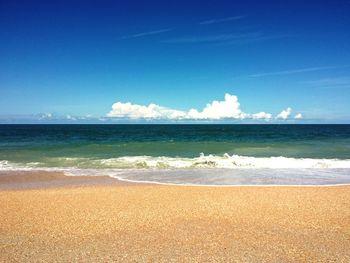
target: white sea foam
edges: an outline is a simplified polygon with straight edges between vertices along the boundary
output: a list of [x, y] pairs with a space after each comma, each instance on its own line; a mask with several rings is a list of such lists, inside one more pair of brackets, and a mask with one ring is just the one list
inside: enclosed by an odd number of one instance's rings
[[[12, 163], [6, 160], [0, 161], [0, 171], [30, 171], [34, 170], [51, 171], [59, 171], [64, 173], [69, 176], [109, 176], [120, 180], [136, 182], [148, 182], [160, 184], [193, 185], [211, 185], [209, 186], [230, 185], [325, 185], [350, 184], [350, 160], [326, 159], [304, 159], [280, 157], [261, 158], [251, 157], [225, 155], [221, 157], [217, 156], [202, 156], [195, 158], [181, 158], [138, 156], [107, 159], [91, 160], [87, 158], [77, 158], [77, 160], [70, 158], [68, 166], [45, 167], [43, 163], [34, 162], [25, 164], [20, 164]], [[87, 168], [86, 163], [90, 163]]]
[[201, 154], [201, 156], [194, 158], [166, 157], [134, 156], [124, 157], [102, 160], [101, 162], [107, 166], [122, 165], [127, 167], [154, 168], [224, 168], [228, 169], [243, 168], [268, 168], [272, 169], [293, 168], [350, 168], [350, 160], [328, 159], [295, 158], [279, 157], [254, 157], [234, 155], [231, 156], [227, 154], [220, 156], [209, 155], [207, 156]]
[[[199, 168], [212, 168], [235, 169], [255, 169], [264, 168], [275, 169], [300, 168], [304, 169], [311, 168], [325, 169], [330, 168], [350, 168], [350, 159], [322, 159], [304, 158], [274, 157], [256, 157], [233, 155], [225, 154], [221, 156], [215, 155], [206, 155], [202, 154], [198, 157], [192, 158], [176, 157], [128, 156], [115, 158], [103, 159], [75, 158], [56, 158], [46, 159], [50, 164], [51, 168], [53, 163], [57, 164], [57, 168], [71, 167], [80, 168], [92, 168], [105, 169], [112, 168], [121, 169], [144, 168], [156, 168], [160, 169], [177, 168], [183, 169], [188, 168], [194, 169]], [[33, 162], [25, 164], [17, 164], [4, 160], [0, 162], [0, 170], [4, 170], [24, 168], [32, 168], [45, 167], [45, 162]]]
[[18, 165], [19, 164], [12, 163], [7, 160], [0, 160], [0, 171], [3, 170], [16, 170], [21, 168], [23, 168]]
[[340, 169], [336, 168], [324, 169], [305, 169], [301, 168], [297, 169], [266, 169], [262, 168], [256, 169], [243, 169], [239, 168], [235, 169], [211, 169], [203, 168], [191, 169], [187, 168], [181, 169], [151, 169], [72, 169], [60, 170], [69, 176], [95, 176], [100, 175], [109, 176], [123, 181], [145, 183], [149, 183], [173, 185], [202, 186], [257, 186], [261, 185], [270, 186], [275, 186], [280, 185], [291, 186], [295, 185], [306, 186], [337, 185], [350, 184], [350, 169]]

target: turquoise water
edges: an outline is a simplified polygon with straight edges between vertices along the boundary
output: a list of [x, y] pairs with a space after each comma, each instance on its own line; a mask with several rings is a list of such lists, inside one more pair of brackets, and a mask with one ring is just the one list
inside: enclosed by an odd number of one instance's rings
[[[324, 183], [347, 182], [350, 168], [350, 125], [0, 125], [0, 170], [43, 169], [63, 170], [68, 174], [106, 174], [117, 177], [122, 174], [124, 179], [143, 181], [174, 183], [188, 183], [195, 184], [197, 176], [199, 184], [214, 184], [219, 181], [223, 184], [246, 184], [256, 182], [271, 184], [290, 182], [292, 177], [299, 183], [307, 182], [320, 184]], [[272, 180], [278, 174], [283, 174], [284, 179]], [[218, 178], [218, 173], [226, 176], [224, 180]], [[324, 179], [313, 179], [317, 176], [324, 175]]]

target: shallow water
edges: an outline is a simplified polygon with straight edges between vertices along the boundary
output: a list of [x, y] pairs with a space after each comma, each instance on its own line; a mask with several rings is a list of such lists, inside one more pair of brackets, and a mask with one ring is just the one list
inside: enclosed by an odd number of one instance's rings
[[66, 174], [83, 174], [108, 175], [128, 180], [178, 184], [220, 185], [279, 184], [333, 184], [350, 182], [350, 125], [0, 125], [0, 170], [31, 170], [35, 169], [64, 170]]

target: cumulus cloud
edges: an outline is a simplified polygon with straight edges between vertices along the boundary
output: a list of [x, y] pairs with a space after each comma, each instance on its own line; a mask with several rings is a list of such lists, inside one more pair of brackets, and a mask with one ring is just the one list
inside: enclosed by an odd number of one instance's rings
[[118, 102], [112, 105], [112, 110], [106, 115], [109, 117], [113, 117], [137, 119], [143, 118], [146, 119], [188, 119], [203, 120], [207, 119], [216, 120], [228, 118], [235, 119], [244, 119], [247, 115], [241, 111], [239, 102], [237, 97], [229, 94], [225, 94], [225, 100], [221, 101], [214, 101], [211, 103], [207, 104], [205, 108], [201, 111], [193, 108], [188, 111], [177, 110], [157, 105], [152, 103], [147, 106], [135, 104], [128, 102], [126, 103]]
[[[226, 93], [223, 101], [219, 101], [215, 100], [208, 104], [201, 110], [193, 108], [187, 111], [173, 109], [152, 103], [148, 105], [144, 105], [134, 104], [130, 102], [122, 103], [124, 102], [117, 102], [112, 105], [112, 110], [107, 115], [107, 117], [114, 118], [137, 119], [153, 119], [176, 120], [212, 120], [233, 119], [237, 119], [244, 120], [242, 119], [261, 120], [269, 120], [273, 118], [272, 113], [262, 112], [264, 111], [253, 114], [246, 113], [242, 111], [237, 96]], [[286, 110], [281, 112], [278, 116], [278, 118], [287, 119], [291, 112], [290, 107]]]
[[254, 119], [260, 120], [261, 119], [270, 120], [272, 118], [272, 114], [264, 112], [258, 112], [260, 113], [253, 114], [252, 117]]
[[296, 114], [294, 118], [297, 119], [302, 119], [303, 117], [301, 113], [297, 113], [299, 114]]
[[225, 101], [214, 101], [211, 103], [207, 104], [205, 108], [200, 112], [195, 109], [191, 109], [187, 114], [186, 112], [186, 117], [190, 119], [213, 119], [213, 120], [229, 118], [236, 119], [244, 119], [247, 115], [241, 111], [237, 96], [232, 95], [228, 94], [225, 94]]
[[142, 118], [147, 119], [180, 119], [185, 117], [185, 112], [171, 109], [154, 104], [153, 103], [146, 106], [135, 104], [128, 102], [126, 103], [118, 102], [112, 105], [112, 110], [106, 115], [109, 117], [129, 118], [134, 119], [138, 119]]
[[289, 107], [285, 110], [284, 110], [278, 114], [276, 118], [279, 119], [285, 120], [288, 119], [292, 111], [293, 110]]
[[66, 119], [69, 120], [75, 121], [76, 119], [76, 118], [70, 115], [66, 115]]
[[53, 115], [52, 113], [43, 113], [45, 114], [40, 114], [38, 119], [41, 120], [50, 119], [54, 116]]

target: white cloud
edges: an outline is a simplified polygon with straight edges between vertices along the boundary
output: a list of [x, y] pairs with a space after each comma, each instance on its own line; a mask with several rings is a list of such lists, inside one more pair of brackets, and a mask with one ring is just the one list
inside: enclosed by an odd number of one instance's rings
[[297, 113], [299, 114], [296, 114], [294, 118], [297, 119], [302, 119], [303, 117], [301, 113]]
[[180, 119], [185, 117], [185, 112], [180, 111], [171, 109], [154, 104], [150, 104], [146, 106], [135, 104], [128, 102], [126, 103], [118, 102], [112, 105], [112, 110], [106, 115], [109, 117], [129, 118], [134, 119], [138, 119], [142, 118], [147, 119]]
[[51, 113], [43, 113], [45, 114], [41, 114], [39, 117], [39, 120], [51, 119], [53, 116], [53, 114]]
[[[226, 93], [224, 100], [220, 101], [215, 100], [208, 104], [201, 110], [193, 108], [187, 111], [173, 109], [152, 103], [148, 105], [144, 105], [134, 104], [130, 102], [122, 103], [124, 102], [117, 102], [112, 105], [112, 110], [107, 115], [107, 117], [115, 118], [136, 119], [146, 119], [150, 120], [152, 119], [175, 120], [211, 120], [234, 119], [240, 119], [265, 120], [267, 121], [273, 118], [272, 114], [263, 111], [253, 114], [246, 113], [242, 111], [237, 96]], [[287, 119], [291, 113], [291, 109], [289, 108], [281, 113], [276, 117], [282, 119]]]
[[197, 109], [192, 109], [185, 115], [189, 119], [212, 119], [214, 120], [227, 118], [238, 119], [244, 119], [247, 115], [241, 111], [237, 96], [232, 95], [225, 93], [225, 101], [214, 101], [206, 106], [200, 113]]
[[205, 108], [201, 111], [192, 108], [188, 112], [184, 111], [177, 110], [165, 107], [154, 104], [150, 104], [147, 106], [135, 104], [128, 102], [126, 103], [118, 102], [112, 105], [112, 110], [106, 115], [109, 117], [129, 118], [134, 119], [138, 119], [142, 118], [147, 119], [192, 119], [203, 120], [208, 119], [215, 120], [228, 118], [237, 119], [244, 119], [247, 115], [240, 110], [240, 105], [236, 96], [228, 94], [225, 94], [225, 101], [214, 101], [211, 103], [207, 104]]
[[276, 118], [279, 119], [285, 120], [288, 119], [292, 111], [293, 110], [289, 107], [285, 110], [284, 110], [278, 114]]
[[70, 115], [66, 115], [66, 119], [69, 120], [75, 121], [76, 119], [76, 118]]
[[253, 114], [252, 117], [254, 119], [259, 119], [257, 120], [261, 119], [270, 120], [272, 118], [272, 114], [264, 112], [258, 112], [260, 113]]

